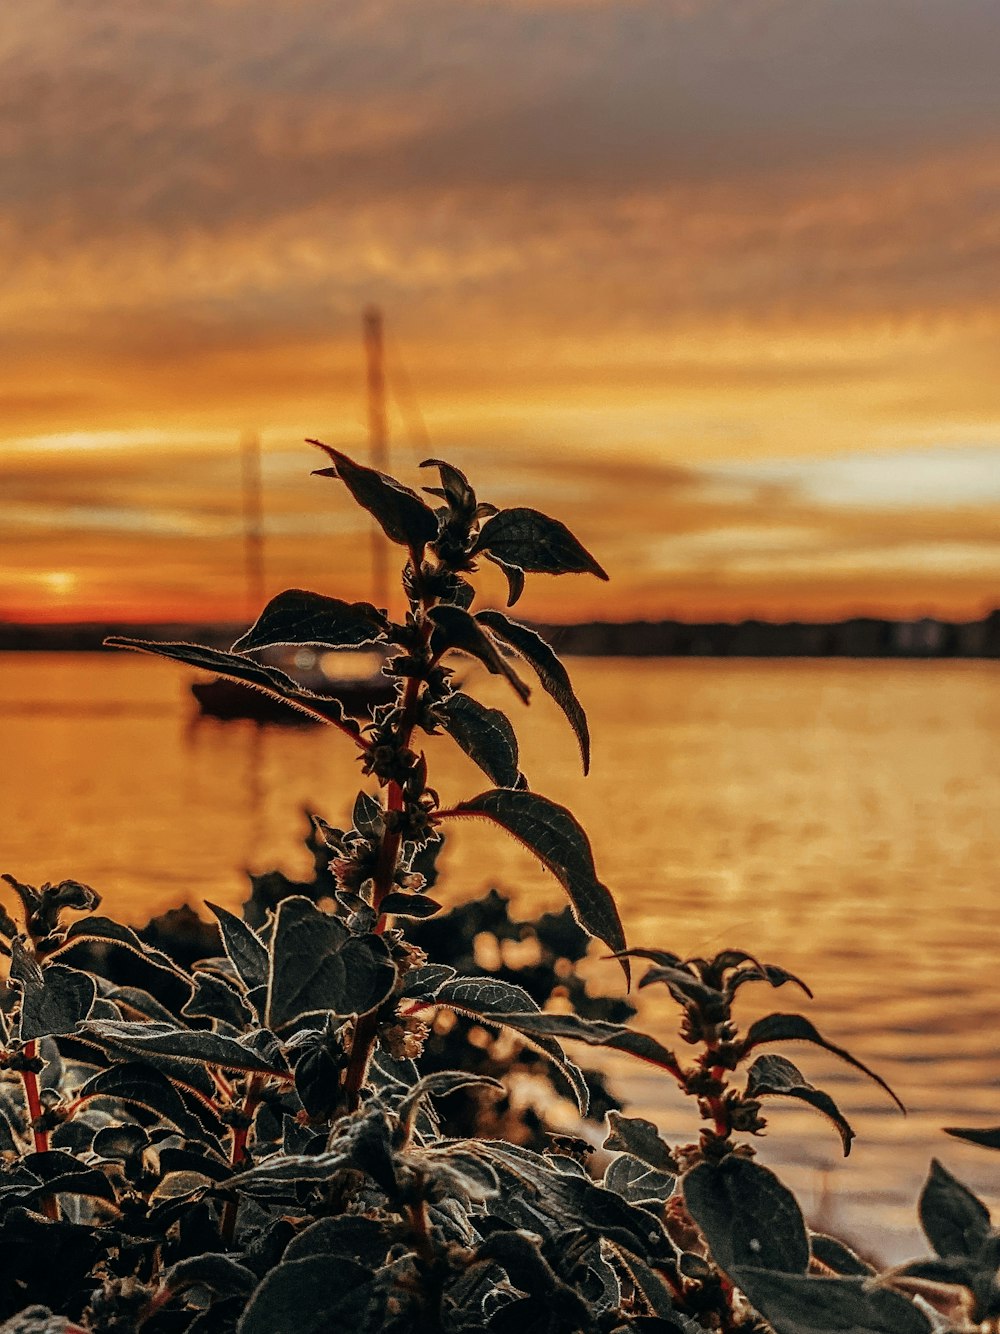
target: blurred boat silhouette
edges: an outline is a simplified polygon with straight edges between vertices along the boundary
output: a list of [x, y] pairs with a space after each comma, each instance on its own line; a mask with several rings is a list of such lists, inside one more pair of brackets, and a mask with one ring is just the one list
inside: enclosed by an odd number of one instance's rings
[[[221, 721], [251, 720], [255, 722], [291, 726], [320, 725], [320, 720], [302, 712], [281, 700], [233, 680], [216, 678], [191, 683], [191, 691], [197, 702], [201, 715]], [[317, 694], [338, 700], [349, 715], [364, 718], [373, 706], [391, 701], [395, 694], [394, 682], [378, 670], [355, 676], [345, 675], [329, 676], [318, 663], [311, 671], [294, 670], [295, 679]]]
[[[394, 682], [382, 672], [374, 650], [361, 655], [349, 652], [299, 650], [287, 660], [273, 661], [308, 689], [341, 702], [347, 714], [364, 718], [372, 707], [391, 701], [395, 696]], [[221, 678], [191, 682], [191, 689], [201, 715], [223, 721], [245, 720], [290, 726], [315, 725], [320, 721], [269, 695], [237, 681]], [[260, 442], [257, 436], [247, 436], [241, 444], [243, 510], [247, 596], [251, 620], [264, 604], [263, 517]], [[387, 465], [387, 427], [383, 357], [383, 331], [381, 311], [371, 306], [363, 312], [363, 330], [366, 364], [370, 465], [383, 472]], [[374, 604], [381, 607], [388, 605], [388, 562], [385, 538], [376, 529], [371, 545]], [[361, 658], [371, 664], [370, 669], [356, 673], [327, 670], [325, 663], [355, 663]]]

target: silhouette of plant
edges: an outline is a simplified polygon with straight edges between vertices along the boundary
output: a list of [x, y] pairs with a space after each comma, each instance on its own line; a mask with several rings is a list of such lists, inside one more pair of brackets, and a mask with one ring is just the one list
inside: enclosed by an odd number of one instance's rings
[[[333, 464], [325, 469], [404, 551], [405, 620], [394, 622], [386, 610], [294, 589], [275, 597], [228, 653], [191, 644], [109, 640], [240, 680], [326, 722], [355, 748], [372, 790], [360, 790], [345, 828], [315, 821], [317, 864], [325, 889], [261, 883], [243, 918], [212, 904], [220, 944], [189, 967], [98, 912], [98, 894], [72, 880], [35, 889], [7, 876], [17, 913], [0, 915], [10, 966], [0, 1008], [0, 1315], [7, 1330], [301, 1334], [337, 1329], [507, 1334], [745, 1331], [923, 1334], [995, 1317], [997, 1242], [982, 1204], [938, 1167], [922, 1199], [922, 1219], [939, 1259], [877, 1277], [840, 1241], [810, 1232], [792, 1193], [752, 1156], [766, 1098], [794, 1097], [829, 1117], [848, 1153], [853, 1133], [837, 1106], [786, 1058], [760, 1049], [787, 1041], [814, 1043], [885, 1083], [798, 1013], [773, 1013], [741, 1030], [732, 1009], [745, 984], [806, 987], [786, 972], [737, 950], [687, 961], [665, 950], [628, 949], [613, 895], [599, 878], [587, 836], [568, 809], [528, 788], [511, 720], [455, 684], [452, 654], [472, 655], [527, 701], [523, 663], [562, 709], [589, 767], [588, 723], [563, 665], [539, 635], [497, 610], [474, 612], [476, 565], [485, 558], [505, 571], [513, 607], [528, 573], [607, 575], [564, 525], [532, 509], [483, 505], [460, 470], [435, 459], [434, 507], [399, 482], [321, 444]], [[578, 929], [613, 952], [628, 982], [634, 958], [650, 964], [640, 985], [664, 985], [680, 1007], [684, 1058], [607, 1010], [554, 1011], [504, 972], [462, 971], [434, 956], [447, 922], [432, 894], [446, 830], [463, 820], [487, 820], [523, 843], [563, 886]], [[443, 1132], [437, 1102], [462, 1089], [503, 1096], [493, 1073], [424, 1060], [435, 1016], [448, 1012], [515, 1037], [547, 1060], [583, 1115], [590, 1088], [564, 1041], [625, 1053], [659, 1069], [695, 1101], [702, 1123], [698, 1142], [671, 1148], [650, 1123], [610, 1111], [609, 1164], [600, 1183], [588, 1172], [589, 1146], [569, 1135], [542, 1151], [504, 1139]], [[364, 722], [254, 655], [279, 645], [351, 647], [380, 645], [396, 696]], [[420, 736], [446, 733], [481, 767], [492, 787], [447, 807], [430, 784]], [[122, 983], [100, 958], [124, 950], [138, 971]], [[553, 918], [540, 927], [553, 942], [566, 925]]]

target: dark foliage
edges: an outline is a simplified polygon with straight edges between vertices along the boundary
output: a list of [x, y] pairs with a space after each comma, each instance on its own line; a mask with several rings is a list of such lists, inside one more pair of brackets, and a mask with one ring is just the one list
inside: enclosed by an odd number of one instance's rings
[[[98, 894], [72, 880], [36, 888], [7, 877], [14, 912], [0, 911], [0, 946], [10, 963], [0, 1000], [0, 1319], [23, 1334], [310, 1334], [333, 1329], [438, 1334], [683, 1334], [698, 1330], [922, 1334], [997, 1319], [1000, 1243], [984, 1204], [935, 1164], [919, 1208], [935, 1257], [879, 1277], [837, 1240], [811, 1234], [792, 1193], [752, 1156], [766, 1098], [796, 1098], [829, 1118], [847, 1153], [854, 1133], [833, 1100], [771, 1046], [792, 1041], [817, 1044], [884, 1086], [883, 1081], [798, 1013], [773, 1013], [741, 1030], [733, 1008], [745, 984], [807, 989], [786, 971], [733, 949], [704, 960], [627, 947], [613, 897], [598, 876], [587, 835], [567, 809], [527, 788], [511, 721], [455, 687], [452, 653], [475, 656], [525, 700], [530, 690], [509, 662], [513, 653], [527, 662], [565, 713], [588, 765], [588, 724], [564, 669], [544, 641], [498, 612], [473, 612], [477, 558], [501, 564], [516, 602], [527, 572], [606, 574], [564, 525], [533, 510], [481, 504], [461, 471], [436, 459], [435, 507], [401, 484], [323, 445], [333, 464], [320, 474], [337, 480], [408, 555], [402, 578], [409, 611], [398, 624], [384, 610], [294, 589], [273, 600], [228, 654], [188, 644], [116, 643], [238, 678], [329, 723], [355, 746], [372, 790], [359, 792], [346, 828], [313, 821], [314, 879], [298, 885], [277, 874], [257, 878], [242, 918], [215, 907], [216, 928], [183, 914], [143, 935], [97, 915]], [[569, 909], [528, 924], [513, 921], [498, 895], [444, 915], [433, 897], [437, 855], [452, 820], [491, 820], [532, 851], [566, 891]], [[278, 644], [362, 645], [381, 645], [396, 697], [361, 724], [252, 654]], [[649, 1122], [620, 1115], [562, 1047], [566, 1041], [627, 1053], [650, 1064], [692, 1098], [702, 1121], [697, 1143], [669, 1146]], [[510, 1034], [525, 1062], [542, 1061], [581, 1111], [609, 1113], [608, 1162], [600, 1181], [589, 1172], [590, 1144], [574, 1136], [541, 1137], [539, 1123], [511, 1122], [502, 1077], [511, 1065], [481, 1033]], [[572, 970], [591, 938], [648, 967], [639, 985], [663, 985], [680, 1008], [682, 1055], [629, 1026], [630, 1005], [590, 996]], [[446, 732], [481, 766], [493, 787], [445, 809], [429, 781], [419, 735]], [[505, 940], [532, 944], [534, 958], [514, 968], [503, 963]], [[488, 935], [498, 948], [490, 966], [477, 964], [475, 943]], [[954, 1132], [996, 1146], [997, 1132]], [[492, 1103], [497, 1133], [481, 1134]]]

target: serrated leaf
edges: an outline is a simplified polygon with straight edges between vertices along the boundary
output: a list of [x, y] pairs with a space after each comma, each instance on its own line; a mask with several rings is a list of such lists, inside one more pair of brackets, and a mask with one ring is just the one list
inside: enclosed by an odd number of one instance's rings
[[360, 506], [372, 514], [390, 540], [419, 552], [427, 544], [434, 541], [438, 531], [438, 520], [432, 509], [424, 503], [416, 493], [390, 476], [355, 462], [340, 451], [317, 440], [309, 440], [333, 460], [334, 468], [317, 470], [317, 475], [340, 478]]
[[334, 1278], [328, 1256], [311, 1256], [296, 1260], [284, 1260], [269, 1272], [254, 1292], [237, 1325], [237, 1334], [327, 1334], [331, 1330], [350, 1329], [353, 1334], [373, 1334], [382, 1327], [385, 1301], [369, 1270], [349, 1259], [337, 1258]]
[[162, 1286], [174, 1295], [196, 1286], [203, 1287], [220, 1297], [248, 1295], [258, 1281], [256, 1274], [229, 1255], [210, 1252], [185, 1258], [171, 1266], [162, 1276]]
[[[505, 829], [537, 856], [562, 884], [568, 895], [577, 922], [591, 935], [601, 940], [619, 955], [626, 947], [624, 933], [615, 902], [609, 890], [597, 878], [590, 843], [584, 830], [567, 809], [533, 792], [496, 789], [482, 793], [456, 807], [447, 814], [461, 816], [482, 816]], [[627, 960], [620, 960], [628, 982], [630, 975]]]
[[972, 1191], [951, 1174], [936, 1158], [932, 1164], [919, 1201], [919, 1213], [922, 1228], [936, 1253], [943, 1258], [956, 1256], [970, 1258], [978, 1252], [990, 1231], [990, 1215], [988, 1210]]
[[741, 1265], [730, 1276], [778, 1334], [931, 1334], [932, 1327], [926, 1316], [904, 1297], [888, 1288], [876, 1286], [866, 1278], [818, 1278], [776, 1272]]
[[396, 892], [386, 895], [380, 904], [380, 911], [383, 916], [400, 916], [418, 920], [425, 920], [443, 909], [441, 904], [421, 893]]
[[518, 763], [518, 743], [513, 727], [501, 710], [486, 707], [465, 693], [456, 691], [437, 708], [449, 734], [498, 787], [515, 787], [520, 777]]
[[746, 1158], [729, 1155], [718, 1163], [702, 1162], [686, 1173], [681, 1182], [686, 1208], [706, 1238], [715, 1263], [732, 1278], [736, 1268], [746, 1265], [804, 1275], [810, 1259], [809, 1241], [803, 1218], [794, 1196], [770, 1170]]
[[596, 1234], [643, 1256], [672, 1254], [672, 1247], [659, 1224], [649, 1213], [590, 1181], [586, 1176], [571, 1175], [557, 1171], [540, 1155], [524, 1148], [501, 1141], [465, 1141], [467, 1151], [484, 1158], [496, 1168], [501, 1179], [501, 1192], [488, 1209], [501, 1217], [522, 1218], [515, 1226], [525, 1226], [532, 1208], [557, 1224], [559, 1229], [580, 1228], [592, 1235]]
[[173, 982], [182, 984], [190, 991], [194, 987], [191, 978], [177, 963], [166, 954], [145, 942], [134, 930], [109, 918], [91, 916], [73, 923], [64, 934], [63, 943], [48, 955], [49, 960], [60, 958], [80, 944], [95, 944], [120, 948], [125, 950], [141, 960], [144, 965], [154, 970], [168, 975]]
[[431, 649], [437, 656], [449, 649], [455, 649], [475, 657], [483, 663], [491, 674], [504, 675], [523, 702], [527, 702], [531, 691], [499, 651], [494, 640], [468, 611], [453, 605], [437, 605], [427, 614], [434, 626], [431, 639]]
[[418, 968], [408, 970], [403, 976], [403, 998], [432, 999], [440, 986], [455, 976], [457, 970], [449, 965], [427, 964]]
[[428, 488], [423, 489], [440, 495], [448, 501], [452, 509], [459, 513], [474, 514], [477, 506], [477, 501], [475, 493], [465, 474], [455, 466], [439, 459], [426, 459], [419, 464], [421, 468], [434, 467], [438, 469], [442, 485], [440, 490]]
[[283, 899], [277, 908], [271, 943], [271, 968], [268, 984], [266, 1013], [269, 1026], [278, 1030], [309, 1016], [330, 1013], [342, 1017], [370, 1012], [387, 999], [396, 981], [396, 970], [384, 940], [373, 934], [354, 936], [340, 920], [319, 910], [312, 901], [300, 895]]
[[876, 1274], [874, 1268], [862, 1259], [852, 1250], [840, 1240], [821, 1233], [810, 1232], [810, 1244], [813, 1257], [840, 1276], [870, 1276]]
[[782, 1041], [805, 1041], [817, 1045], [830, 1052], [869, 1077], [884, 1090], [905, 1114], [905, 1107], [886, 1081], [847, 1051], [824, 1038], [809, 1020], [798, 1014], [772, 1014], [753, 1023], [748, 1030], [744, 1040], [743, 1049], [744, 1056], [756, 1047], [768, 1043]]
[[231, 647], [232, 653], [244, 653], [267, 647], [286, 645], [313, 645], [331, 648], [359, 647], [383, 638], [387, 624], [385, 616], [368, 602], [352, 603], [300, 589], [286, 590], [270, 600], [254, 624]]
[[725, 990], [730, 997], [734, 996], [740, 987], [749, 982], [764, 981], [776, 989], [789, 983], [799, 988], [807, 997], [812, 998], [813, 994], [808, 985], [794, 974], [776, 965], [759, 963], [750, 956], [744, 956], [749, 966], [740, 968], [732, 973], [726, 983]]
[[340, 700], [308, 690], [279, 669], [263, 665], [249, 657], [184, 642], [157, 642], [112, 635], [103, 641], [107, 647], [124, 648], [170, 659], [246, 685], [285, 702], [294, 709], [334, 725], [356, 738], [360, 738], [360, 723], [346, 715]]
[[191, 1063], [202, 1063], [233, 1071], [270, 1074], [286, 1077], [286, 1072], [268, 1062], [249, 1047], [223, 1034], [185, 1029], [152, 1023], [135, 1023], [104, 1021], [99, 1023], [91, 1022], [83, 1026], [79, 1035], [83, 1039], [113, 1050], [117, 1048], [139, 1055], [165, 1056]]
[[815, 1088], [801, 1073], [793, 1063], [780, 1055], [768, 1054], [757, 1058], [748, 1071], [746, 1092], [749, 1097], [756, 1098], [769, 1095], [788, 1097], [802, 1101], [814, 1107], [833, 1122], [840, 1134], [845, 1157], [849, 1155], [855, 1133], [831, 1097], [824, 1092]]
[[603, 1184], [607, 1189], [620, 1195], [631, 1203], [642, 1206], [661, 1207], [673, 1192], [677, 1175], [657, 1170], [626, 1152], [613, 1159], [605, 1172]]
[[[639, 983], [640, 989], [653, 984], [661, 983], [665, 985], [674, 999], [682, 1005], [692, 1003], [700, 1008], [706, 1008], [720, 1012], [723, 1006], [723, 996], [721, 991], [704, 983], [692, 970], [689, 963], [674, 964], [659, 964], [649, 969]], [[639, 948], [628, 951], [630, 957], [647, 958], [659, 952]]]
[[357, 794], [352, 814], [352, 822], [356, 830], [370, 840], [380, 839], [383, 835], [385, 826], [384, 811], [380, 801], [361, 789]]
[[319, 1218], [293, 1238], [284, 1252], [284, 1259], [291, 1261], [316, 1256], [323, 1256], [328, 1260], [346, 1258], [375, 1269], [384, 1261], [391, 1239], [384, 1224], [366, 1216], [343, 1216]]
[[180, 1095], [167, 1077], [154, 1067], [140, 1062], [118, 1063], [88, 1079], [77, 1091], [76, 1098], [84, 1102], [96, 1099], [109, 1099], [140, 1107], [174, 1126], [189, 1138], [201, 1138], [202, 1128], [198, 1120], [189, 1113]]
[[509, 566], [515, 566], [525, 571], [554, 574], [589, 572], [604, 580], [608, 579], [606, 572], [564, 524], [530, 508], [519, 507], [503, 510], [483, 525], [472, 554], [487, 553]]
[[251, 996], [266, 988], [270, 963], [267, 949], [257, 933], [244, 921], [227, 910], [206, 900], [206, 906], [217, 919], [224, 949], [237, 974], [243, 982]]
[[565, 1054], [557, 1041], [546, 1034], [527, 1031], [523, 1028], [525, 1020], [539, 1013], [537, 1004], [523, 988], [500, 979], [485, 977], [480, 978], [456, 977], [444, 982], [437, 990], [433, 1003], [446, 1005], [462, 1014], [479, 1019], [487, 1024], [508, 1028], [522, 1035], [529, 1043], [552, 1061], [571, 1087], [581, 1114], [586, 1115], [589, 1098], [588, 1087], [581, 1071]]
[[677, 1322], [681, 1320], [675, 1311], [671, 1294], [660, 1274], [629, 1250], [616, 1250], [618, 1261], [625, 1269], [637, 1290], [641, 1293], [659, 1323], [654, 1328], [657, 1334], [683, 1334], [689, 1328], [694, 1330], [702, 1327]]
[[565, 667], [549, 644], [536, 632], [496, 611], [484, 611], [477, 614], [476, 619], [487, 627], [534, 669], [543, 688], [565, 714], [576, 736], [580, 748], [584, 774], [589, 773], [590, 759], [590, 736], [586, 715], [575, 694]]
[[253, 1016], [249, 1006], [235, 986], [208, 972], [197, 970], [193, 974], [195, 990], [191, 998], [185, 1003], [180, 1012], [183, 1017], [200, 1018], [222, 1021], [240, 1031], [252, 1022]]
[[503, 1084], [491, 1077], [463, 1071], [446, 1070], [434, 1072], [421, 1078], [399, 1103], [396, 1110], [402, 1124], [409, 1131], [418, 1112], [423, 1099], [427, 1097], [441, 1097], [473, 1085], [491, 1087], [500, 1091], [504, 1090]]
[[84, 972], [55, 963], [40, 969], [35, 961], [25, 950], [19, 938], [15, 937], [12, 944], [11, 978], [20, 984], [22, 991], [19, 1031], [22, 1041], [71, 1033], [89, 1014], [97, 995], [94, 979]]
[[41, 1184], [34, 1193], [56, 1194], [61, 1193], [82, 1195], [115, 1203], [116, 1196], [113, 1186], [103, 1172], [89, 1165], [82, 1164], [73, 1155], [57, 1150], [28, 1153], [22, 1160], [22, 1167], [38, 1178]]
[[664, 1141], [653, 1123], [642, 1118], [628, 1117], [617, 1111], [612, 1110], [607, 1113], [610, 1131], [602, 1147], [608, 1151], [628, 1153], [655, 1168], [666, 1171], [676, 1171], [676, 1166], [672, 1152]]
[[622, 1052], [663, 1069], [674, 1071], [678, 1068], [675, 1056], [655, 1039], [643, 1033], [618, 1025], [599, 1020], [587, 1019], [575, 1014], [558, 1014], [540, 1012], [520, 1017], [520, 1032], [540, 1036], [548, 1036], [563, 1040], [573, 1040]]
[[515, 606], [524, 591], [525, 579], [524, 571], [516, 566], [509, 565], [498, 559], [489, 552], [484, 552], [487, 558], [502, 571], [506, 578], [508, 587], [508, 592], [506, 604], [508, 608]]

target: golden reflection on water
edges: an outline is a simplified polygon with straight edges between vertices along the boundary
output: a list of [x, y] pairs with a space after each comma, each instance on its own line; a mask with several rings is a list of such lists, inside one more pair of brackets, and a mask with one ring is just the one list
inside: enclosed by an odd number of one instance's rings
[[[904, 1120], [879, 1091], [819, 1052], [790, 1053], [842, 1103], [860, 1136], [848, 1165], [840, 1163], [837, 1137], [812, 1111], [777, 1104], [761, 1159], [777, 1164], [825, 1225], [862, 1231], [891, 1257], [916, 1250], [914, 1199], [932, 1153], [989, 1195], [995, 1159], [940, 1135], [942, 1124], [1000, 1124], [1000, 1061], [994, 1036], [1000, 1016], [996, 822], [1000, 728], [1000, 673], [992, 664], [578, 661], [569, 664], [595, 734], [593, 774], [585, 780], [564, 718], [539, 691], [530, 717], [494, 678], [475, 679], [481, 699], [507, 708], [522, 734], [522, 763], [534, 788], [571, 807], [591, 834], [600, 873], [616, 892], [630, 941], [698, 955], [734, 943], [806, 977], [817, 996], [807, 1011], [820, 1030], [880, 1070], [911, 1109]], [[309, 806], [335, 822], [346, 816], [359, 779], [352, 748], [331, 733], [193, 721], [184, 672], [168, 664], [119, 656], [7, 655], [2, 658], [4, 761], [0, 775], [4, 819], [0, 867], [28, 880], [79, 877], [101, 891], [110, 910], [136, 921], [181, 901], [238, 903], [245, 893], [241, 868], [308, 875], [301, 810]], [[494, 829], [479, 824], [455, 830], [438, 896], [451, 903], [493, 884], [512, 890], [524, 913], [560, 905], [560, 889], [522, 850]], [[693, 1122], [671, 1086], [647, 1069], [616, 1060], [612, 1067], [635, 1109], [686, 1138]], [[489, 785], [447, 738], [434, 738], [426, 750], [445, 804]], [[663, 993], [641, 992], [641, 1023], [670, 1041], [673, 1015]], [[594, 982], [617, 990], [621, 978], [612, 964], [594, 963]], [[799, 1005], [787, 988], [756, 1001], [784, 1011]]]

